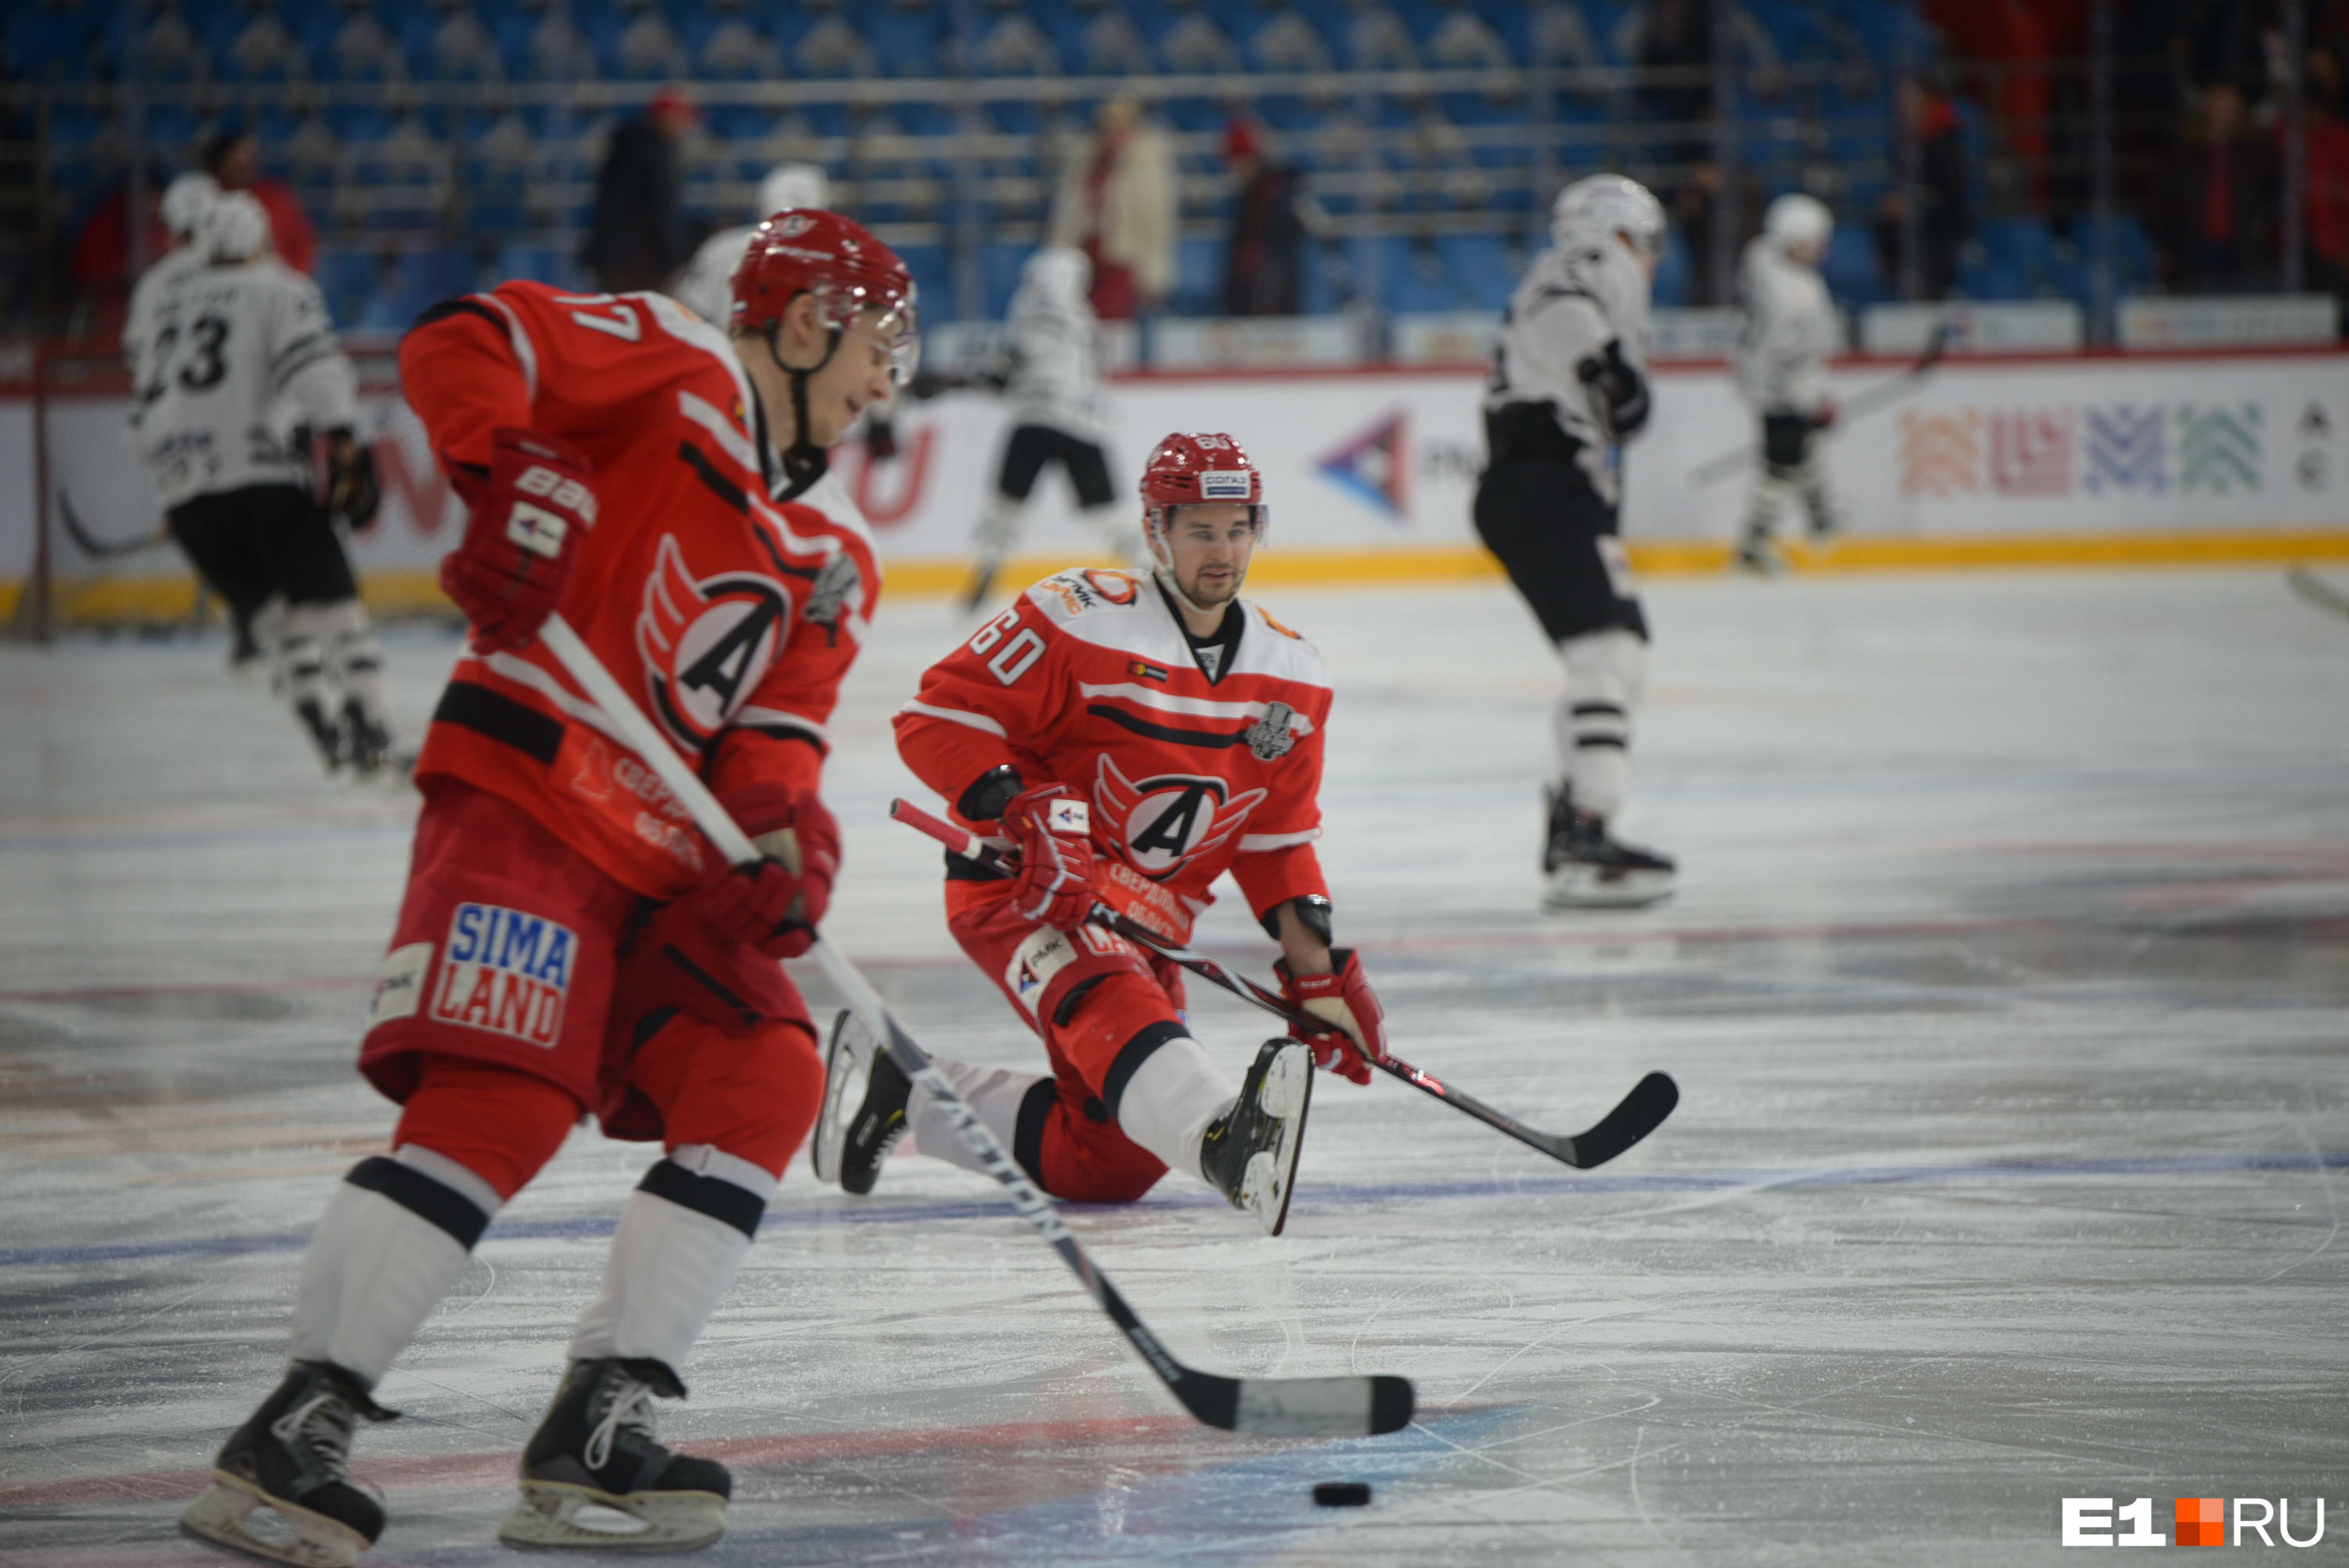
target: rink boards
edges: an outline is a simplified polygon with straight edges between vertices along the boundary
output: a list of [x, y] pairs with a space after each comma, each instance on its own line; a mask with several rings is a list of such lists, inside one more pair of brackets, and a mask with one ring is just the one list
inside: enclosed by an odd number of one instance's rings
[[[1794, 552], [1800, 566], [1835, 570], [2349, 558], [2349, 355], [2298, 350], [2206, 355], [2037, 356], [1948, 362], [1903, 384], [1913, 390], [1835, 433], [1826, 459], [1851, 531], [1830, 551]], [[1275, 525], [1259, 581], [1357, 582], [1480, 576], [1492, 572], [1469, 520], [1482, 456], [1480, 369], [1164, 374], [1123, 378], [1108, 393], [1112, 476], [1123, 492], [1152, 443], [1169, 429], [1235, 432], [1267, 472]], [[895, 460], [874, 464], [857, 441], [840, 459], [898, 592], [937, 592], [960, 581], [967, 542], [1013, 413], [999, 398], [965, 392], [900, 410]], [[99, 543], [136, 540], [158, 527], [155, 500], [123, 436], [127, 390], [0, 402], [0, 610], [14, 603], [34, 568], [41, 481]], [[1752, 422], [1721, 365], [1663, 366], [1651, 427], [1627, 456], [1625, 529], [1640, 571], [1713, 571], [1723, 567], [1750, 487], [1744, 472], [1705, 487], [1694, 470], [1752, 438]], [[437, 607], [430, 566], [453, 541], [461, 511], [433, 469], [420, 426], [388, 385], [366, 403], [386, 497], [381, 517], [357, 542], [371, 600], [385, 611]], [[185, 612], [190, 588], [174, 555], [160, 549], [93, 562], [52, 514], [47, 522], [59, 620], [165, 619]], [[1101, 553], [1056, 469], [1033, 498], [1023, 571]], [[1842, 361], [1834, 377], [1840, 400], [1910, 375], [1905, 361]]]

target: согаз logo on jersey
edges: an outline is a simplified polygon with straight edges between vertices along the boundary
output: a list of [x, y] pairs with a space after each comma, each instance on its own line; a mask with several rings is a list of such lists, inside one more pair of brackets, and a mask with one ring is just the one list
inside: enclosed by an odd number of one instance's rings
[[673, 535], [662, 536], [654, 571], [647, 579], [636, 629], [637, 648], [645, 665], [651, 706], [671, 738], [687, 749], [698, 750], [710, 743], [772, 664], [792, 604], [781, 584], [752, 572], [732, 572], [697, 581], [688, 570]]
[[1126, 779], [1106, 754], [1100, 758], [1094, 792], [1109, 831], [1123, 843], [1131, 864], [1150, 877], [1161, 880], [1177, 872], [1188, 860], [1223, 844], [1264, 799], [1268, 791], [1258, 788], [1228, 799], [1225, 779], [1197, 775], [1160, 775], [1135, 783]]

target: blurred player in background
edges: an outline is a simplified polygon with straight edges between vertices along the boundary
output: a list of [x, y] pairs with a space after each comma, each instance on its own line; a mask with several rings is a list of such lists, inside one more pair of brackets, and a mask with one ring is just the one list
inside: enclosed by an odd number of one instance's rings
[[977, 530], [973, 575], [964, 595], [968, 610], [978, 609], [1018, 541], [1032, 487], [1047, 465], [1058, 464], [1067, 475], [1085, 521], [1103, 531], [1118, 565], [1130, 566], [1143, 559], [1142, 541], [1115, 508], [1106, 448], [1108, 421], [1102, 394], [1099, 322], [1087, 298], [1092, 269], [1083, 252], [1071, 246], [1046, 245], [1029, 256], [1009, 312], [1009, 355], [1005, 390], [1014, 407], [1013, 422], [999, 460], [996, 487]]
[[[869, 535], [823, 456], [892, 383], [912, 333], [911, 279], [890, 250], [836, 214], [793, 211], [760, 227], [735, 277], [732, 338], [657, 293], [584, 297], [519, 281], [427, 311], [401, 347], [401, 382], [471, 521], [440, 577], [473, 627], [417, 764], [424, 797], [407, 891], [358, 1062], [369, 1083], [402, 1106], [390, 1152], [353, 1168], [316, 1227], [295, 1304], [291, 1370], [217, 1457], [214, 1485], [182, 1515], [193, 1532], [278, 1562], [348, 1564], [379, 1536], [385, 1514], [346, 1470], [355, 1423], [385, 1418], [370, 1393], [464, 1266], [481, 1231], [592, 1110], [614, 1138], [660, 1140], [666, 1150], [622, 1206], [602, 1291], [579, 1317], [554, 1399], [522, 1456], [522, 1495], [499, 1532], [507, 1544], [610, 1550], [691, 1548], [719, 1536], [731, 1481], [722, 1464], [674, 1452], [657, 1440], [652, 1401], [683, 1397], [685, 1358], [730, 1284], [784, 1168], [818, 1111], [823, 1069], [804, 1004], [776, 962], [811, 945], [838, 865], [838, 830], [818, 794], [827, 721], [879, 592]], [[692, 762], [767, 858], [730, 868], [537, 637], [557, 610]], [[587, 1503], [635, 1516], [627, 1533], [574, 1522]], [[283, 1531], [265, 1537], [244, 1523], [259, 1505], [278, 1513]]]
[[1484, 414], [1490, 459], [1475, 500], [1475, 524], [1564, 657], [1568, 686], [1554, 717], [1560, 777], [1551, 788], [1542, 866], [1548, 908], [1651, 903], [1671, 892], [1675, 869], [1670, 859], [1613, 841], [1606, 826], [1625, 801], [1632, 716], [1645, 684], [1648, 629], [1619, 536], [1620, 445], [1643, 428], [1651, 411], [1648, 375], [1650, 287], [1664, 241], [1661, 207], [1642, 185], [1606, 173], [1569, 184], [1553, 204], [1552, 246], [1537, 258], [1509, 303]]
[[1774, 200], [1765, 213], [1763, 232], [1746, 244], [1738, 272], [1737, 300], [1742, 325], [1733, 363], [1738, 391], [1759, 417], [1762, 460], [1735, 559], [1738, 568], [1763, 574], [1784, 569], [1771, 537], [1777, 516], [1789, 501], [1799, 501], [1806, 514], [1812, 540], [1824, 542], [1838, 523], [1826, 481], [1820, 437], [1834, 422], [1836, 412], [1826, 367], [1837, 344], [1833, 306], [1817, 268], [1833, 230], [1832, 215], [1824, 204], [1806, 195], [1792, 192]]
[[820, 166], [801, 161], [773, 165], [761, 182], [752, 224], [723, 230], [707, 238], [678, 274], [668, 293], [707, 320], [724, 328], [731, 308], [731, 278], [760, 222], [788, 209], [823, 210], [829, 207], [828, 181]]
[[[1262, 477], [1229, 436], [1173, 434], [1158, 444], [1141, 481], [1154, 575], [1074, 569], [1044, 580], [933, 668], [895, 721], [900, 756], [964, 823], [1017, 852], [1018, 876], [1009, 882], [950, 852], [946, 897], [951, 932], [1045, 1045], [1053, 1071], [1043, 1076], [932, 1059], [1045, 1191], [1079, 1202], [1132, 1202], [1173, 1169], [1197, 1175], [1277, 1236], [1285, 1222], [1316, 1062], [1365, 1084], [1384, 1047], [1381, 1010], [1353, 952], [1333, 946], [1327, 888], [1314, 851], [1330, 683], [1312, 645], [1237, 595], [1266, 525]], [[1180, 944], [1226, 870], [1283, 954], [1276, 967], [1284, 993], [1330, 1023], [1324, 1033], [1266, 1042], [1239, 1086], [1215, 1065], [1185, 1022], [1181, 971], [1086, 920], [1097, 899]], [[978, 1168], [947, 1119], [848, 1014], [832, 1040], [826, 1100], [813, 1150], [818, 1175], [866, 1193], [893, 1143], [910, 1130], [916, 1151]]]
[[[203, 202], [191, 263], [162, 280], [135, 330], [133, 437], [166, 511], [169, 531], [205, 581], [250, 627], [327, 769], [366, 777], [400, 772], [382, 695], [379, 651], [334, 517], [361, 526], [373, 517], [379, 500], [370, 452], [355, 438], [357, 374], [339, 346], [317, 285], [272, 257], [268, 217], [258, 201], [243, 191], [222, 191]], [[325, 440], [329, 495], [321, 506], [309, 446]]]

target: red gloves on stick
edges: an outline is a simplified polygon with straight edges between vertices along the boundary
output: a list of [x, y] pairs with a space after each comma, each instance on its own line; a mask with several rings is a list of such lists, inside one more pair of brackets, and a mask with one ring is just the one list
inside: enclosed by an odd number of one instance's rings
[[1003, 810], [1001, 824], [1019, 857], [1012, 894], [1015, 908], [1025, 916], [1065, 932], [1082, 925], [1094, 903], [1088, 801], [1083, 796], [1055, 782], [1030, 789], [1014, 797]]
[[518, 648], [527, 645], [558, 606], [575, 564], [583, 535], [595, 522], [596, 506], [586, 457], [570, 445], [522, 428], [501, 428], [494, 432], [494, 455], [488, 480], [460, 486], [472, 509], [463, 542], [441, 563], [440, 577], [443, 589], [466, 615], [477, 638], [499, 647]]
[[1285, 997], [1331, 1026], [1328, 1031], [1311, 1034], [1293, 1026], [1291, 1033], [1312, 1047], [1318, 1068], [1340, 1074], [1362, 1086], [1371, 1081], [1371, 1059], [1384, 1060], [1388, 1055], [1382, 1012], [1352, 948], [1331, 947], [1332, 974], [1296, 975], [1285, 957], [1275, 962], [1274, 969]]
[[840, 864], [840, 843], [837, 821], [817, 796], [763, 782], [739, 789], [721, 802], [765, 858], [755, 864], [728, 867], [687, 895], [702, 919], [719, 932], [777, 959], [800, 956], [812, 945]]

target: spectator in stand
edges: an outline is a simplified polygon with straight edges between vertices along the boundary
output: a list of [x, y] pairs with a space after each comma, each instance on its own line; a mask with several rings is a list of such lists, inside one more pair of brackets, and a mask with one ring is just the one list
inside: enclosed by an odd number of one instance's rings
[[1173, 146], [1164, 132], [1142, 119], [1139, 101], [1122, 96], [1103, 102], [1097, 115], [1098, 134], [1091, 149], [1065, 171], [1056, 194], [1050, 229], [1050, 242], [1083, 250], [1093, 268], [1090, 303], [1102, 320], [1132, 319], [1153, 309], [1170, 293], [1174, 279], [1179, 193]]
[[[1917, 194], [1920, 206], [1919, 274], [1921, 299], [1945, 299], [1955, 280], [1958, 253], [1972, 234], [1967, 159], [1957, 112], [1947, 97], [1918, 77], [1905, 77], [1895, 89], [1895, 110], [1900, 136], [1916, 138], [1918, 149]], [[1897, 180], [1879, 203], [1876, 236], [1879, 259], [1888, 278], [1901, 280], [1908, 194], [1898, 178], [1900, 152], [1898, 138], [1891, 154]]]
[[1266, 160], [1258, 129], [1244, 119], [1233, 119], [1226, 127], [1223, 149], [1237, 191], [1224, 286], [1224, 313], [1229, 316], [1292, 315], [1299, 312], [1300, 244], [1317, 216], [1295, 170]]
[[2189, 292], [2251, 292], [2274, 284], [2279, 201], [2278, 162], [2272, 140], [2252, 126], [2245, 88], [2235, 79], [2220, 78], [2204, 83], [2199, 91], [2197, 133], [2172, 158], [2163, 257], [2171, 286]]
[[[127, 178], [102, 199], [85, 219], [75, 237], [68, 267], [77, 297], [71, 332], [77, 335], [109, 339], [119, 336], [123, 325], [134, 277], [129, 213], [130, 190]], [[146, 233], [144, 257], [150, 262], [170, 251], [174, 242], [161, 217], [161, 199], [169, 177], [160, 168], [151, 168], [146, 175], [142, 211]]]
[[2342, 300], [2344, 322], [2349, 322], [2349, 98], [2340, 54], [2328, 43], [2310, 51], [2304, 78], [2304, 286], [2312, 291], [2333, 294]]
[[222, 191], [246, 191], [259, 201], [270, 220], [272, 246], [276, 260], [306, 276], [316, 271], [318, 245], [316, 228], [292, 187], [281, 179], [263, 173], [258, 136], [250, 129], [231, 124], [215, 133], [205, 146], [202, 163]]
[[651, 100], [642, 117], [616, 127], [598, 173], [588, 237], [581, 257], [605, 293], [662, 291], [671, 275], [690, 258], [695, 248], [678, 210], [678, 145], [700, 121], [699, 108], [677, 88], [666, 88]]

